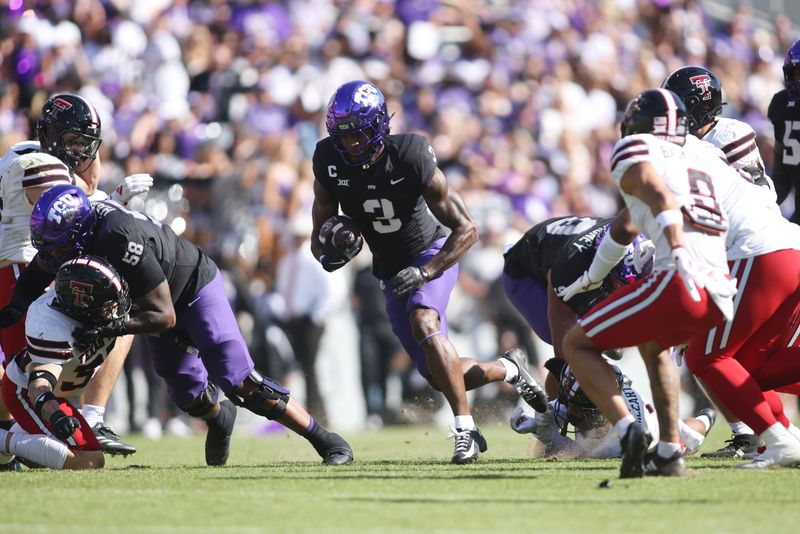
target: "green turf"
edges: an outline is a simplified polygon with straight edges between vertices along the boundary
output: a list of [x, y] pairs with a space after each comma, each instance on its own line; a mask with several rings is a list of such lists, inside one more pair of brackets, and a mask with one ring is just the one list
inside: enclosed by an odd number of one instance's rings
[[[0, 473], [0, 533], [92, 533], [177, 532], [184, 533], [397, 532], [459, 532], [594, 533], [598, 532], [743, 533], [800, 532], [800, 469], [783, 469], [755, 472], [732, 468], [730, 461], [689, 458], [690, 475], [684, 479], [617, 480], [618, 461], [553, 461], [529, 459], [530, 441], [499, 425], [483, 427], [491, 449], [475, 465], [453, 466], [447, 463], [453, 447], [441, 430], [424, 427], [397, 427], [376, 432], [348, 435], [358, 460], [349, 467], [322, 467], [312, 449], [300, 437], [236, 438], [228, 468], [208, 468], [203, 465], [202, 437], [186, 439], [166, 438], [159, 442], [133, 438], [140, 451], [129, 459], [111, 458], [100, 472], [60, 472], [33, 469], [22, 473]], [[725, 430], [718, 428], [707, 448], [720, 446]], [[597, 484], [611, 478], [611, 488], [601, 489]]]

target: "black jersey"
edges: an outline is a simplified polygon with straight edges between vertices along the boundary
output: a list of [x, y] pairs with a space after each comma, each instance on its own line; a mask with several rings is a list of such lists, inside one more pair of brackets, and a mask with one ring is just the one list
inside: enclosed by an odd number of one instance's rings
[[[603, 227], [613, 220], [587, 217], [567, 216], [548, 219], [534, 226], [512, 247], [505, 254], [505, 273], [514, 278], [530, 277], [546, 284], [549, 270], [553, 287], [567, 286], [579, 278], [591, 265], [596, 251], [595, 242]], [[607, 296], [607, 292], [602, 286], [597, 289], [575, 295], [567, 304], [579, 315], [583, 314], [596, 302]]]
[[797, 210], [795, 217], [800, 211], [800, 101], [791, 99], [788, 92], [784, 89], [773, 96], [768, 109], [768, 116], [773, 125], [775, 140], [783, 144], [783, 150], [781, 154], [776, 153], [772, 178], [775, 184], [780, 203], [794, 186]]
[[373, 274], [378, 278], [387, 279], [406, 267], [435, 240], [445, 235], [441, 226], [429, 211], [422, 193], [433, 177], [436, 167], [436, 159], [431, 146], [424, 137], [413, 134], [389, 135], [383, 154], [379, 160], [367, 169], [346, 164], [330, 139], [326, 138], [318, 142], [313, 157], [313, 168], [316, 180], [337, 199], [343, 213], [352, 218], [358, 225], [373, 254]]
[[213, 279], [217, 271], [216, 265], [202, 250], [188, 241], [176, 235], [170, 227], [159, 223], [140, 213], [129, 210], [111, 199], [92, 203], [97, 219], [94, 232], [87, 244], [85, 253], [101, 256], [109, 261], [128, 282], [131, 297], [135, 299], [150, 292], [166, 279], [168, 283], [174, 306], [186, 304], [198, 291]]

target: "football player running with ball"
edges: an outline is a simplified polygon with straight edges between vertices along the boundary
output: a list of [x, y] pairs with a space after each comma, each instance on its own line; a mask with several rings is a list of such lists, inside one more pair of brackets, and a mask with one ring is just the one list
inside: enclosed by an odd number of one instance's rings
[[[340, 237], [334, 230], [339, 209], [354, 221], [373, 253], [373, 273], [383, 284], [387, 310], [393, 330], [419, 371], [433, 387], [443, 393], [455, 416], [454, 427], [455, 447], [452, 462], [458, 464], [474, 461], [488, 446], [473, 420], [465, 391], [495, 381], [507, 380], [534, 408], [544, 411], [547, 402], [544, 391], [529, 374], [522, 360], [508, 356], [489, 363], [460, 358], [448, 338], [446, 308], [458, 274], [457, 262], [477, 239], [476, 225], [458, 194], [449, 187], [443, 174], [438, 168], [434, 151], [423, 136], [410, 134], [390, 135], [388, 113], [384, 96], [375, 85], [362, 81], [351, 81], [339, 87], [328, 104], [326, 125], [329, 136], [318, 143], [313, 157], [314, 191], [312, 251], [328, 272], [340, 268], [359, 252], [363, 240]], [[436, 219], [451, 230], [448, 237]]]

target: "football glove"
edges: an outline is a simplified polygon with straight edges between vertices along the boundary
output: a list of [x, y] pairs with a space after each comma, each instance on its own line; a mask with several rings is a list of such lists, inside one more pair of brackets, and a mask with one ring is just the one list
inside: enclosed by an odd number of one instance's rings
[[146, 173], [140, 173], [131, 175], [124, 178], [114, 191], [109, 195], [111, 199], [116, 201], [126, 206], [132, 197], [142, 194], [147, 193], [154, 184], [154, 180], [152, 176]]
[[648, 263], [653, 257], [655, 253], [655, 244], [650, 240], [645, 240], [636, 244], [633, 255], [633, 264], [637, 274], [641, 274]]
[[675, 262], [677, 271], [683, 282], [686, 289], [693, 301], [698, 302], [702, 300], [699, 290], [705, 287], [702, 275], [697, 269], [688, 251], [683, 247], [677, 247], [672, 250], [672, 257]]
[[78, 326], [73, 331], [74, 348], [82, 352], [89, 350], [94, 344], [102, 340], [121, 336], [126, 334], [125, 321], [126, 317], [116, 319], [107, 325], [99, 326]]
[[595, 289], [601, 286], [604, 280], [592, 281], [589, 277], [589, 273], [587, 269], [578, 279], [568, 286], [563, 286], [556, 288], [556, 295], [565, 302], [567, 302], [577, 294], [587, 292]]
[[415, 289], [419, 288], [429, 280], [429, 274], [423, 268], [411, 266], [402, 270], [389, 281], [388, 286], [396, 295], [401, 296]]
[[75, 417], [66, 415], [63, 411], [59, 409], [52, 413], [49, 419], [51, 426], [51, 431], [54, 436], [62, 441], [65, 441], [74, 434], [77, 429], [81, 426], [80, 421]]

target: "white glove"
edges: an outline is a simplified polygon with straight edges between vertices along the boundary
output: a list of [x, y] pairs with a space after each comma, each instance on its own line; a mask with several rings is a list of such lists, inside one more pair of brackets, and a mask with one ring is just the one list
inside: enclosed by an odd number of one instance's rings
[[601, 286], [603, 280], [595, 282], [589, 278], [588, 270], [581, 275], [581, 277], [568, 286], [561, 286], [556, 289], [556, 295], [561, 298], [564, 302], [568, 302], [573, 297], [577, 294], [587, 292], [597, 288]]
[[510, 418], [510, 425], [512, 430], [520, 434], [529, 433], [535, 433], [537, 428], [537, 424], [534, 418], [527, 415], [526, 416], [522, 407], [518, 407], [512, 414]]
[[638, 274], [641, 274], [647, 264], [654, 256], [656, 248], [654, 244], [651, 240], [645, 240], [637, 244], [634, 250], [633, 257], [633, 264], [635, 269]]
[[135, 174], [125, 177], [115, 190], [111, 193], [110, 198], [126, 206], [132, 197], [142, 194], [147, 193], [153, 185], [154, 181], [152, 176], [146, 173]]
[[677, 366], [681, 367], [685, 359], [685, 354], [688, 347], [688, 344], [683, 344], [677, 346], [671, 347], [671, 354]]
[[698, 302], [702, 301], [699, 289], [704, 289], [705, 285], [702, 275], [697, 269], [687, 250], [683, 247], [677, 247], [672, 250], [672, 255], [676, 265], [677, 271], [683, 282], [689, 294], [693, 301]]

